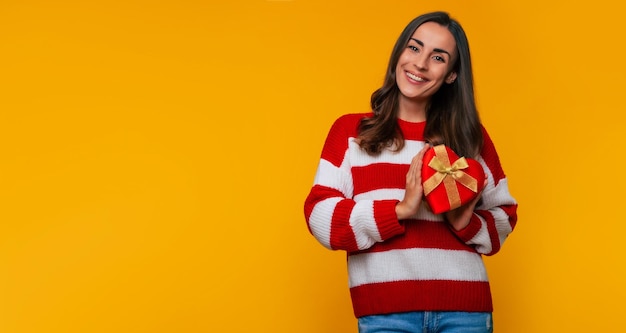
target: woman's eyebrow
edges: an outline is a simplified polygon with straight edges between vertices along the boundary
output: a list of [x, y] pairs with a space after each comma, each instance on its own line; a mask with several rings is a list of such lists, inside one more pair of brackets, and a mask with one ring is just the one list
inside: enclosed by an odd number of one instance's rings
[[[451, 57], [451, 55], [448, 51], [438, 48], [434, 48], [433, 51], [440, 53], [444, 53]], [[424, 43], [421, 41], [415, 38], [412, 37], [409, 39], [414, 41], [421, 46], [424, 47]]]
[[423, 47], [424, 45], [425, 44], [421, 41], [415, 38], [411, 37], [410, 40], [412, 40], [416, 42], [418, 44]]

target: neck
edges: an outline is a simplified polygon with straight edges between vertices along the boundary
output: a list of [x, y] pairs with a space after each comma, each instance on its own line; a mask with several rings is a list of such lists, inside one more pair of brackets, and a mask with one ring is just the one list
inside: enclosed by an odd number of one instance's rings
[[426, 108], [428, 101], [415, 101], [409, 100], [402, 96], [400, 96], [398, 114], [398, 118], [410, 122], [421, 122], [426, 121]]

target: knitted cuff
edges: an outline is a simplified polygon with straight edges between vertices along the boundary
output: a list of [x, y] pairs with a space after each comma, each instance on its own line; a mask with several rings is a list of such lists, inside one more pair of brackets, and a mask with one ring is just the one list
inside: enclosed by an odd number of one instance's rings
[[395, 208], [399, 200], [381, 200], [374, 202], [374, 217], [377, 224], [378, 230], [382, 240], [385, 240], [397, 235], [404, 233], [405, 229], [403, 225], [399, 223], [396, 213]]
[[469, 242], [480, 230], [482, 226], [482, 221], [480, 217], [474, 212], [469, 223], [466, 227], [462, 229], [457, 231], [452, 228], [458, 237], [464, 242]]

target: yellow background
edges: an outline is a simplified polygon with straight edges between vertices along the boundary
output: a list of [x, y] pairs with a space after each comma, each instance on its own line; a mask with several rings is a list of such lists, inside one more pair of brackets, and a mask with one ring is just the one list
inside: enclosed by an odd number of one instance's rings
[[623, 324], [626, 272], [624, 242], [624, 106], [624, 10], [611, 0], [575, 2], [530, 0], [517, 2], [483, 1], [228, 1], [54, 1], [2, 0], [0, 7], [0, 333], [53, 332], [357, 332], [347, 289], [344, 253], [325, 250], [307, 233], [302, 204], [312, 183], [323, 141], [333, 120], [343, 113], [367, 111], [370, 93], [380, 85], [391, 48], [402, 28], [416, 15], [436, 9], [447, 10], [464, 25], [472, 46], [479, 112], [498, 149], [514, 195], [519, 200], [519, 225], [498, 255], [486, 258], [495, 302], [495, 322], [498, 332], [616, 332]]

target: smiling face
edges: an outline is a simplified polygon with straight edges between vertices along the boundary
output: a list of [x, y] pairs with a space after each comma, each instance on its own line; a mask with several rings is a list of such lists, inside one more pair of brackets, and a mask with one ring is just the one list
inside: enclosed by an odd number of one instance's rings
[[[457, 58], [456, 42], [451, 32], [445, 27], [434, 22], [426, 22], [418, 27], [413, 34], [401, 55], [396, 66], [396, 83], [400, 92], [400, 107], [398, 116], [402, 119], [415, 118], [415, 112], [422, 113], [425, 118], [425, 111], [430, 99], [444, 83], [452, 83], [456, 77], [456, 73], [451, 71]], [[409, 117], [409, 113], [413, 113], [413, 117]]]

